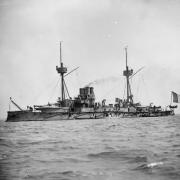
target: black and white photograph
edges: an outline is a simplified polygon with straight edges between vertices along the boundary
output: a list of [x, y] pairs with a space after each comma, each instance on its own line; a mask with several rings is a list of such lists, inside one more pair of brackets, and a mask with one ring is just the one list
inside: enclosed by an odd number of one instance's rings
[[0, 0], [0, 149], [0, 180], [149, 180], [180, 180], [180, 63], [180, 0]]

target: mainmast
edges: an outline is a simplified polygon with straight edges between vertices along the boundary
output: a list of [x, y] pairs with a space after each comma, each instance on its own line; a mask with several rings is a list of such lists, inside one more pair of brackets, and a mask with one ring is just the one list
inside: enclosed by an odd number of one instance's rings
[[60, 67], [56, 66], [56, 67], [57, 72], [61, 75], [61, 101], [64, 101], [65, 99], [65, 92], [64, 89], [65, 91], [64, 84], [65, 84], [64, 81], [64, 74], [67, 73], [67, 68], [63, 66], [62, 58], [61, 45], [61, 41], [60, 43]]
[[123, 71], [123, 74], [126, 78], [127, 94], [127, 101], [126, 99], [127, 104], [133, 104], [133, 95], [131, 93], [131, 88], [129, 80], [130, 77], [133, 73], [133, 69], [129, 69], [127, 61], [127, 47], [125, 48], [126, 58], [126, 70]]

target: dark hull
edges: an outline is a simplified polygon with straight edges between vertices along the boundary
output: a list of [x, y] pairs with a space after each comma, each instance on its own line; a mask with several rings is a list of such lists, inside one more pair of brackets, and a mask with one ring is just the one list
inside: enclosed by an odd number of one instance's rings
[[150, 113], [149, 112], [145, 112], [141, 113], [143, 112], [128, 113], [124, 113], [123, 116], [124, 117], [154, 117], [169, 116], [173, 116], [174, 115], [174, 111], [162, 111], [158, 112], [154, 112]]
[[152, 113], [146, 112], [129, 112], [113, 111], [91, 112], [71, 113], [64, 112], [64, 113], [55, 112], [47, 113], [42, 112], [22, 111], [9, 111], [7, 117], [7, 121], [11, 122], [26, 121], [52, 121], [67, 120], [86, 119], [101, 119], [107, 117], [152, 117], [167, 116], [174, 115], [174, 111], [168, 110], [170, 111], [151, 112]]
[[95, 112], [97, 113], [88, 112], [84, 113], [55, 113], [57, 112], [49, 113], [36, 112], [24, 111], [10, 111], [12, 112], [8, 112], [7, 121], [15, 122], [20, 121], [50, 121], [67, 120], [84, 119], [97, 119], [102, 118], [104, 117], [104, 113], [100, 112], [100, 113]]

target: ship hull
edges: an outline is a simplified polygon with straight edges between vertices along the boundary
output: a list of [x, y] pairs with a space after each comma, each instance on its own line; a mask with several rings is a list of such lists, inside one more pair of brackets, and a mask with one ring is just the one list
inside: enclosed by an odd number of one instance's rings
[[111, 111], [107, 111], [95, 112], [97, 111], [91, 112], [70, 112], [72, 113], [64, 112], [51, 112], [51, 113], [26, 111], [9, 111], [7, 117], [7, 121], [11, 122], [26, 121], [50, 121], [69, 120], [75, 120], [80, 119], [78, 120], [85, 119], [100, 119], [108, 117], [151, 117], [170, 116], [174, 115], [174, 111], [168, 110], [170, 111], [150, 112], [152, 113], [146, 112], [131, 112]]
[[51, 113], [38, 112], [24, 111], [9, 111], [7, 117], [7, 121], [11, 122], [26, 121], [51, 121], [68, 120], [85, 119], [99, 119], [104, 117], [104, 113], [102, 112], [91, 112], [73, 113], [59, 113], [55, 112]]

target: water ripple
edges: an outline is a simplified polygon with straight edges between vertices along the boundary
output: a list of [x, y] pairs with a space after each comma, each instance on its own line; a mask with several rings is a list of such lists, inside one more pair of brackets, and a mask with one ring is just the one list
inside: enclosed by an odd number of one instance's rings
[[176, 180], [180, 180], [180, 165], [179, 161], [180, 155], [179, 133], [180, 125], [179, 116], [171, 117], [147, 118], [125, 118], [93, 120], [87, 120], [44, 122], [23, 122], [9, 123], [0, 121], [0, 179], [7, 180], [12, 180], [26, 179], [30, 180], [39, 179], [55, 179], [77, 180], [81, 179], [98, 180], [104, 179], [113, 180], [125, 179], [130, 180], [136, 179], [141, 180], [147, 179], [150, 180], [167, 180], [171, 179]]

